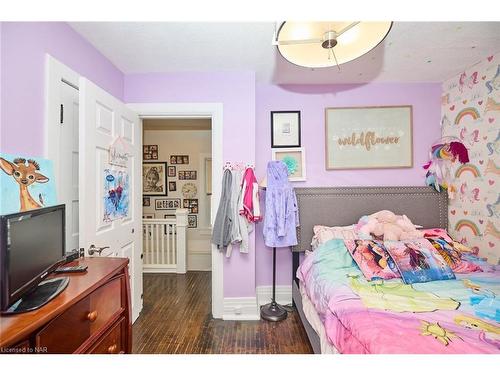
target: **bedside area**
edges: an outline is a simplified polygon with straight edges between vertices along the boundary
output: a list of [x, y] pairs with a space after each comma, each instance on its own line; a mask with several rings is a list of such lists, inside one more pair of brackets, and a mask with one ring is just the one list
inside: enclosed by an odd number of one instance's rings
[[81, 258], [67, 265], [88, 265], [87, 272], [80, 274], [71, 273], [55, 275], [48, 277], [68, 276], [70, 280], [66, 289], [58, 296], [37, 310], [13, 315], [1, 315], [0, 320], [0, 353], [69, 353], [108, 354], [131, 353], [131, 309], [128, 267], [128, 258]]

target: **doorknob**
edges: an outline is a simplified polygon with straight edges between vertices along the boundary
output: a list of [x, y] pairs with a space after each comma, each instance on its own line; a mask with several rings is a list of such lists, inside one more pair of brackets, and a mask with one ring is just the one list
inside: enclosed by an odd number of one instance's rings
[[100, 247], [98, 248], [93, 244], [89, 246], [88, 253], [90, 255], [94, 255], [94, 253], [98, 253], [100, 256], [102, 251], [109, 248], [109, 246]]

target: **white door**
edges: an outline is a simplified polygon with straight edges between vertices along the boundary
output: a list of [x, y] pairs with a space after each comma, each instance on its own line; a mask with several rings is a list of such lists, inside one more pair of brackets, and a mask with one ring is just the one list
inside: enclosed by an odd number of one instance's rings
[[[141, 181], [141, 163], [142, 135], [139, 117], [117, 99], [86, 79], [80, 77], [80, 134], [79, 145], [80, 152], [79, 165], [80, 207], [79, 211], [80, 225], [80, 247], [85, 247], [87, 254], [91, 244], [98, 248], [110, 246], [101, 252], [100, 256], [128, 257], [130, 261], [129, 266], [132, 307], [132, 322], [137, 318], [142, 307], [142, 259], [141, 216], [142, 204]], [[108, 162], [110, 146], [120, 135], [128, 147], [128, 155], [127, 167], [112, 166]], [[128, 196], [128, 211], [126, 208]]]
[[66, 231], [66, 251], [70, 251], [79, 247], [79, 216], [78, 175], [79, 165], [79, 146], [78, 142], [79, 134], [79, 96], [78, 89], [61, 80], [60, 83], [60, 120], [58, 125], [60, 138], [58, 154], [58, 174], [60, 181], [58, 181], [58, 186], [59, 202], [66, 204], [66, 219], [65, 223]]

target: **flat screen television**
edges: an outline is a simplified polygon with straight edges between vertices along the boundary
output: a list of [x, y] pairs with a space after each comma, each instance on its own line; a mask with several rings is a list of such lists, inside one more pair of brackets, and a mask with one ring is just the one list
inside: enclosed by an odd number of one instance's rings
[[31, 291], [58, 266], [64, 261], [65, 253], [65, 205], [59, 205], [39, 209], [0, 216], [0, 310], [4, 312], [15, 302]]

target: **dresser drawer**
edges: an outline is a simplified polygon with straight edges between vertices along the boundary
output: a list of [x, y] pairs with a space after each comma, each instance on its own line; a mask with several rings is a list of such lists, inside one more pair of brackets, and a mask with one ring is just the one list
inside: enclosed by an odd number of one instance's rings
[[104, 335], [87, 353], [92, 354], [117, 354], [124, 353], [124, 340], [126, 329], [125, 318], [122, 317], [114, 326], [107, 331]]
[[53, 320], [36, 335], [36, 343], [37, 347], [46, 348], [46, 352], [51, 353], [71, 353], [75, 351], [88, 339], [103, 328], [111, 319], [124, 310], [126, 302], [122, 300], [122, 287], [125, 287], [124, 276], [121, 276], [108, 282], [77, 303]]

